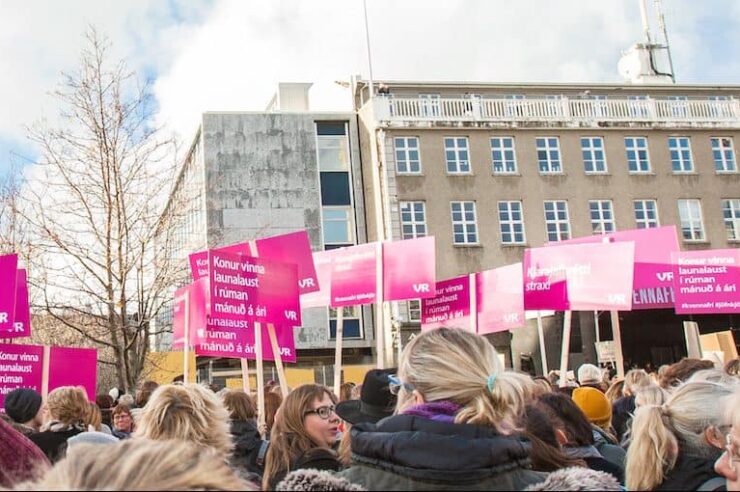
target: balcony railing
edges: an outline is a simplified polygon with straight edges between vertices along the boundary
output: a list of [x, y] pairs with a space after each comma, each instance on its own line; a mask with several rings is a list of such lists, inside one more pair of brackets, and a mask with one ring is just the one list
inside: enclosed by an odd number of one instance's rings
[[717, 100], [665, 100], [648, 98], [642, 99], [585, 99], [561, 97], [556, 99], [542, 98], [514, 99], [469, 97], [447, 98], [408, 98], [381, 96], [374, 98], [377, 120], [390, 122], [401, 121], [415, 122], [428, 121], [452, 122], [473, 121], [503, 122], [507, 121], [536, 122], [596, 121], [627, 122], [689, 123], [708, 123], [726, 126], [740, 126], [740, 105], [737, 99]]

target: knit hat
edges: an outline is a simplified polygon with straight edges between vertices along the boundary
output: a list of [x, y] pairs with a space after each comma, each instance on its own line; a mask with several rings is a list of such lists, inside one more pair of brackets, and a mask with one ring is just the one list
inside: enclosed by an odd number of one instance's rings
[[17, 483], [36, 478], [50, 466], [48, 460], [42, 451], [26, 437], [16, 431], [0, 418], [0, 465], [0, 488], [13, 488]]
[[17, 423], [25, 423], [32, 420], [36, 415], [41, 407], [42, 403], [42, 396], [37, 392], [28, 388], [18, 388], [7, 394], [5, 399], [4, 406], [6, 414]]
[[67, 440], [68, 446], [72, 448], [78, 445], [83, 444], [106, 445], [118, 443], [119, 439], [111, 435], [104, 432], [83, 432], [72, 437]]
[[580, 387], [573, 390], [572, 398], [575, 403], [584, 413], [590, 422], [600, 427], [605, 427], [610, 425], [612, 416], [612, 408], [610, 402], [602, 392], [597, 389], [589, 387]]

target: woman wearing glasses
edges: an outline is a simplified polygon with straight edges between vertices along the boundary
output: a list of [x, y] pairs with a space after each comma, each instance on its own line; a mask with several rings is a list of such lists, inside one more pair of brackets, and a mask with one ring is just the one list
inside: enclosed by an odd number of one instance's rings
[[325, 387], [311, 384], [298, 387], [286, 397], [276, 417], [271, 433], [269, 448], [267, 452], [263, 480], [263, 490], [272, 490], [290, 472], [298, 469], [341, 470], [341, 465], [333, 449], [338, 439], [340, 419], [335, 412], [336, 397]]

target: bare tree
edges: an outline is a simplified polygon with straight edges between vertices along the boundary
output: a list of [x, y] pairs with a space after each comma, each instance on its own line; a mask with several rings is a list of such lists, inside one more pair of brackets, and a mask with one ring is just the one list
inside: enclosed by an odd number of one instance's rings
[[30, 259], [30, 282], [38, 292], [37, 305], [60, 325], [78, 333], [87, 343], [101, 347], [99, 363], [114, 366], [118, 385], [128, 390], [136, 385], [148, 352], [153, 320], [163, 308], [173, 285], [183, 281], [183, 263], [167, 260], [178, 216], [162, 220], [161, 212], [172, 183], [175, 158], [174, 141], [153, 125], [151, 98], [148, 85], [140, 85], [135, 73], [128, 71], [123, 61], [111, 62], [108, 41], [90, 27], [77, 71], [63, 75], [63, 82], [53, 94], [61, 105], [61, 123], [56, 127], [41, 123], [29, 129], [29, 138], [40, 147], [42, 159], [23, 191], [24, 197], [19, 210], [31, 228], [36, 252]]

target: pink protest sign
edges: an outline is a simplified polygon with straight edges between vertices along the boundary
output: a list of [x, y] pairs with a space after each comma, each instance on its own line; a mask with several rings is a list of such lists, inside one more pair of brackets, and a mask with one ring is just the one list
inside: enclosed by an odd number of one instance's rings
[[16, 294], [13, 329], [6, 332], [0, 330], [0, 338], [14, 338], [31, 337], [30, 311], [27, 278], [26, 270], [20, 268], [17, 272]]
[[17, 254], [0, 256], [0, 332], [10, 332], [14, 330], [14, 319], [16, 295], [17, 271]]
[[529, 249], [525, 250], [524, 265], [524, 305], [526, 310], [631, 310], [634, 267], [634, 243], [629, 242], [613, 243], [571, 244]]
[[377, 277], [378, 243], [370, 243], [339, 249], [333, 251], [333, 257], [331, 269], [331, 307], [339, 307], [375, 303], [377, 295]]
[[315, 267], [310, 243], [307, 231], [303, 230], [297, 232], [256, 240], [256, 256], [284, 263], [297, 265], [298, 283], [301, 295], [319, 290], [319, 284]]
[[210, 317], [235, 320], [246, 319], [254, 322], [273, 323], [282, 326], [301, 326], [301, 315], [296, 265], [282, 263], [265, 259], [213, 250], [209, 254], [210, 292]]
[[547, 245], [577, 244], [607, 242], [634, 242], [635, 246], [634, 281], [632, 299], [632, 310], [669, 308], [674, 306], [673, 271], [671, 255], [679, 250], [676, 227], [672, 225], [663, 227], [620, 231], [602, 236], [590, 236], [554, 243]]
[[470, 316], [471, 312], [470, 300], [470, 277], [466, 275], [436, 283], [435, 297], [421, 300], [422, 318], [422, 330], [425, 331], [442, 327], [462, 329], [472, 331]]
[[[209, 267], [208, 258], [209, 250], [189, 254], [189, 261], [191, 269], [191, 273], [193, 280], [197, 280], [203, 277], [209, 277]], [[209, 251], [216, 251], [224, 253], [229, 253], [239, 255], [253, 256], [251, 251], [249, 241], [215, 249]]]
[[[235, 358], [256, 359], [254, 329], [220, 327], [210, 321], [195, 350], [197, 355], [217, 357]], [[283, 362], [296, 362], [297, 358], [293, 328], [276, 328], [276, 335], [278, 344]], [[261, 325], [263, 358], [267, 360], [275, 360], [266, 325]]]
[[43, 378], [43, 356], [44, 346], [14, 344], [10, 345], [0, 344], [0, 409], [4, 408], [4, 400], [6, 395], [17, 388], [29, 388], [41, 393]]
[[476, 274], [477, 316], [478, 334], [484, 334], [505, 331], [524, 326], [525, 322], [522, 263], [510, 265], [482, 272]]
[[300, 301], [302, 309], [321, 307], [328, 307], [331, 302], [331, 276], [332, 250], [313, 253], [313, 260], [320, 289], [311, 293], [301, 295]]
[[430, 298], [435, 296], [436, 271], [435, 244], [434, 237], [425, 237], [383, 244], [383, 301], [392, 301], [423, 298]]
[[86, 390], [88, 398], [94, 402], [96, 395], [97, 369], [97, 350], [85, 348], [51, 347], [49, 365], [49, 391], [62, 386], [83, 386]]
[[197, 336], [198, 330], [205, 330], [207, 318], [207, 313], [210, 305], [209, 294], [209, 287], [208, 278], [202, 278], [175, 291], [173, 305], [173, 350], [180, 350], [184, 348], [185, 314], [186, 296], [189, 295], [189, 330], [190, 346], [197, 346]]
[[682, 314], [740, 313], [740, 249], [725, 249], [723, 250], [713, 250], [691, 251], [674, 253], [674, 286], [676, 297], [675, 312]]

